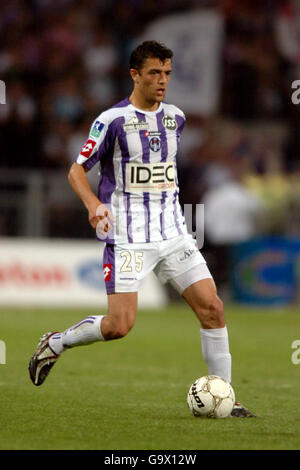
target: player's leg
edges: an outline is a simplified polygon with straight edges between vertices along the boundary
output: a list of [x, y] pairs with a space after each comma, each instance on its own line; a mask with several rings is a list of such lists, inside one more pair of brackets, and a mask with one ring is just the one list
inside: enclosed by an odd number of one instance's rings
[[31, 359], [29, 365], [29, 371], [32, 382], [36, 385], [41, 385], [44, 381], [53, 366], [62, 353], [67, 349], [83, 345], [87, 345], [95, 342], [116, 339], [120, 338], [126, 335], [134, 325], [137, 307], [137, 292], [131, 292], [129, 293], [119, 293], [108, 295], [108, 311], [106, 315], [91, 315], [83, 319], [79, 322], [62, 332], [47, 333], [41, 337], [36, 350]]
[[[200, 331], [203, 357], [206, 362], [208, 369], [210, 375], [217, 375], [222, 377], [231, 382], [231, 356], [229, 348], [228, 334], [224, 316], [223, 304], [217, 294], [216, 286], [206, 265], [199, 257], [199, 265], [196, 264], [186, 271], [173, 277], [170, 282], [190, 306], [197, 316], [201, 325]], [[237, 417], [255, 417], [255, 415], [242, 405], [236, 402], [232, 412], [232, 416]], [[197, 254], [194, 259], [197, 263]], [[168, 265], [171, 262], [169, 258]]]
[[137, 292], [130, 292], [128, 293], [115, 293], [107, 296], [108, 302], [108, 310], [107, 315], [89, 316], [67, 329], [63, 332], [54, 334], [49, 340], [49, 344], [56, 354], [60, 354], [66, 349], [77, 346], [89, 344], [98, 341], [117, 339], [126, 335], [134, 325], [137, 307]]
[[[200, 322], [201, 326], [200, 331], [203, 357], [208, 367], [209, 374], [214, 375], [218, 375], [231, 382], [231, 355], [229, 349], [229, 344], [227, 328], [225, 323], [223, 307], [223, 303], [218, 296], [214, 281], [210, 278], [206, 278], [193, 283], [182, 292], [182, 296], [195, 313]], [[201, 274], [201, 265], [199, 267], [192, 268], [191, 272], [185, 273], [186, 283], [190, 275], [198, 269]]]
[[189, 235], [185, 235], [172, 240], [166, 241], [165, 246], [162, 245], [162, 260], [155, 271], [162, 282], [169, 281], [191, 307], [199, 319], [201, 326], [202, 351], [210, 374], [218, 375], [231, 382], [231, 357], [229, 351], [227, 329], [225, 323], [223, 309], [223, 305], [217, 294], [216, 287], [205, 261], [198, 249], [196, 241]]
[[[192, 283], [192, 284], [183, 290], [182, 295], [184, 299], [190, 306], [195, 313], [204, 329], [216, 329], [225, 327], [225, 320], [224, 316], [223, 303], [217, 294], [217, 290], [213, 278], [204, 278]], [[192, 269], [193, 272], [197, 270], [200, 274], [202, 268], [201, 264], [200, 266]], [[187, 273], [185, 277], [189, 277], [190, 273]]]
[[137, 292], [129, 292], [127, 293], [117, 293], [108, 295], [108, 310], [107, 315], [104, 316], [101, 323], [101, 333], [105, 341], [124, 337], [130, 331], [134, 325], [136, 316], [137, 306]]
[[145, 276], [152, 270], [156, 260], [155, 255], [156, 249], [151, 247], [149, 243], [135, 246], [131, 244], [125, 245], [106, 245], [103, 255], [103, 270], [108, 302], [107, 315], [91, 315], [83, 319], [63, 332], [47, 333], [41, 338], [35, 352], [30, 361], [29, 367], [31, 379], [36, 386], [43, 383], [53, 365], [66, 349], [81, 345], [120, 338], [126, 335], [134, 325], [137, 307], [137, 294], [140, 284]]
[[[207, 365], [208, 369], [210, 375], [217, 375], [222, 377], [231, 383], [231, 355], [229, 349], [228, 333], [224, 317], [223, 304], [217, 294], [215, 283], [212, 279], [205, 276], [210, 276], [209, 272], [205, 264], [201, 263], [182, 274], [171, 280], [171, 282], [196, 314], [200, 322], [201, 326], [200, 331], [203, 357]], [[236, 402], [232, 411], [231, 415], [235, 417], [255, 417], [255, 415], [242, 405]]]
[[173, 239], [162, 248], [162, 260], [157, 267], [155, 271], [160, 280], [163, 282], [169, 281], [190, 306], [197, 316], [201, 325], [200, 332], [203, 357], [206, 362], [208, 369], [210, 375], [218, 375], [231, 382], [231, 356], [229, 350], [229, 345], [227, 328], [225, 322], [222, 300], [218, 297], [216, 287], [205, 261], [198, 249], [196, 242], [191, 236], [182, 236], [175, 240]]

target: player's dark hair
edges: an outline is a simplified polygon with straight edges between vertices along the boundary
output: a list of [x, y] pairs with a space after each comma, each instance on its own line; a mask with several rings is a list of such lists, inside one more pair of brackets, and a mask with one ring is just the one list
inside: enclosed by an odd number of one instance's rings
[[166, 59], [172, 59], [174, 53], [163, 44], [159, 42], [153, 40], [151, 41], [145, 41], [134, 49], [131, 54], [129, 64], [130, 68], [139, 70], [143, 67], [144, 61], [148, 58], [158, 58], [164, 63]]

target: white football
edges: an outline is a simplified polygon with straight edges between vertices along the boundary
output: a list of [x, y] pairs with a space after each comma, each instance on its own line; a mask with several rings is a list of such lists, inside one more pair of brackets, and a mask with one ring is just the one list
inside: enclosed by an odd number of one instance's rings
[[235, 393], [230, 383], [221, 377], [213, 375], [209, 375], [198, 378], [191, 386], [188, 392], [187, 399], [187, 403], [190, 410], [195, 417], [199, 417], [204, 416], [214, 418], [226, 418], [231, 414], [235, 401]]

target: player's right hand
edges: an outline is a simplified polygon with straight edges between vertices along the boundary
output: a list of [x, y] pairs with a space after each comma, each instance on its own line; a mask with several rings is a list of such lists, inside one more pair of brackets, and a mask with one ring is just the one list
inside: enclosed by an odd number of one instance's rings
[[101, 235], [106, 238], [109, 232], [112, 228], [112, 224], [115, 220], [110, 210], [104, 204], [100, 203], [93, 211], [89, 213], [89, 221], [92, 227], [96, 229], [97, 235]]

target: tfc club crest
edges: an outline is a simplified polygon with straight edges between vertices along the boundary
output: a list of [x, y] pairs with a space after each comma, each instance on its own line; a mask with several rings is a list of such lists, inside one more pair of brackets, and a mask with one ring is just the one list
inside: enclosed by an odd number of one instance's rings
[[111, 273], [112, 265], [110, 264], [104, 264], [103, 267], [104, 281], [106, 282], [110, 281], [111, 277]]
[[149, 145], [152, 151], [157, 152], [161, 149], [161, 141], [159, 137], [155, 136], [156, 137], [152, 137], [149, 142]]

